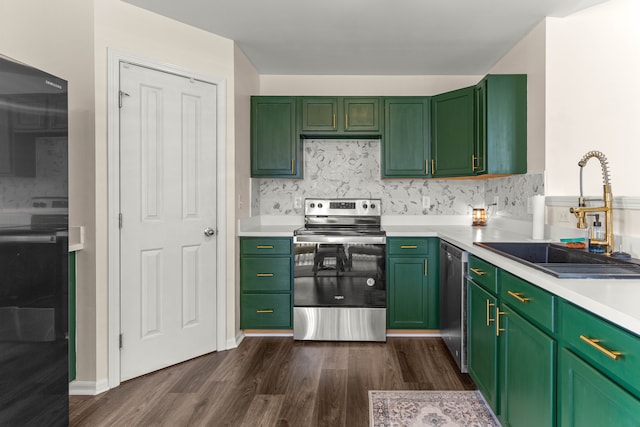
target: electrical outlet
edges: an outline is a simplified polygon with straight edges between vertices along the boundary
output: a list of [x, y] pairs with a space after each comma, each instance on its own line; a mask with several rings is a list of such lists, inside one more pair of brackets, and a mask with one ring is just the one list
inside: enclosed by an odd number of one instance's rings
[[430, 206], [431, 205], [430, 200], [430, 196], [422, 196], [422, 207], [428, 209]]
[[294, 208], [297, 209], [301, 209], [302, 207], [302, 197], [295, 197], [294, 200]]
[[563, 209], [559, 211], [558, 218], [559, 222], [568, 223], [571, 221], [570, 216], [571, 215], [569, 211], [564, 209]]

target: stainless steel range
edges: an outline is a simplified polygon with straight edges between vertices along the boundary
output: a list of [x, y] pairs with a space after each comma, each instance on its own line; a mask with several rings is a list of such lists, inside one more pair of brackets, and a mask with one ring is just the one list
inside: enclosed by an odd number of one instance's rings
[[386, 271], [385, 260], [386, 234], [380, 228], [381, 204], [380, 199], [305, 199], [305, 226], [294, 233], [294, 340], [356, 341], [386, 341]]

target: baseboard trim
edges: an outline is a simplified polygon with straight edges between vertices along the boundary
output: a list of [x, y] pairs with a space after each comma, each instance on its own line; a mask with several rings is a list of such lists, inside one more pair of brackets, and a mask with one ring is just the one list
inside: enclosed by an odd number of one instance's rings
[[110, 389], [107, 379], [103, 379], [96, 382], [88, 381], [72, 381], [69, 385], [69, 395], [97, 395], [107, 391]]
[[[386, 337], [426, 337], [441, 336], [440, 330], [427, 330], [418, 329], [414, 330], [387, 330]], [[243, 331], [245, 336], [293, 336], [293, 330], [271, 330], [251, 329], [247, 329]], [[237, 342], [239, 344], [241, 340]]]
[[440, 330], [387, 330], [387, 337], [437, 337], [441, 336]]

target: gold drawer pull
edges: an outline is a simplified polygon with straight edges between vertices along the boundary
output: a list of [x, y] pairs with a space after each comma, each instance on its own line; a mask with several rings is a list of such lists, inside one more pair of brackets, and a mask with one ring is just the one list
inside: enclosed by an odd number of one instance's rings
[[272, 313], [275, 311], [272, 309], [260, 309], [256, 310], [256, 313]]
[[490, 307], [492, 307], [496, 304], [491, 303], [487, 298], [486, 303], [486, 326], [490, 326], [490, 323], [494, 321], [495, 321], [495, 319], [491, 319], [490, 316]]
[[417, 245], [401, 245], [400, 248], [403, 249], [417, 249]]
[[479, 276], [482, 276], [486, 274], [487, 273], [479, 269], [475, 268], [470, 268], [471, 271]]
[[523, 303], [526, 303], [531, 300], [530, 298], [522, 297], [519, 293], [511, 291], [508, 291], [508, 294], [519, 301]]
[[502, 332], [506, 330], [504, 328], [500, 328], [500, 315], [504, 315], [508, 313], [504, 312], [502, 312], [499, 307], [496, 307], [496, 336], [499, 336], [501, 331]]
[[275, 275], [272, 273], [257, 273], [256, 276], [259, 277], [272, 277]]
[[583, 335], [580, 335], [580, 339], [595, 348], [614, 360], [618, 360], [621, 357], [622, 353], [617, 351], [612, 351], [605, 348], [599, 344], [600, 340], [599, 339], [589, 338]]
[[274, 248], [273, 245], [258, 245], [257, 244], [256, 249], [272, 249]]

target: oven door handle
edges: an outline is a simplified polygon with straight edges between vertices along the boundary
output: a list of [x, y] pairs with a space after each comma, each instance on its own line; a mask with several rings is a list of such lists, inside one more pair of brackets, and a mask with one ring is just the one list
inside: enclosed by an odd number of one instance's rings
[[313, 235], [298, 235], [293, 238], [294, 243], [330, 244], [386, 244], [386, 236], [357, 236]]

